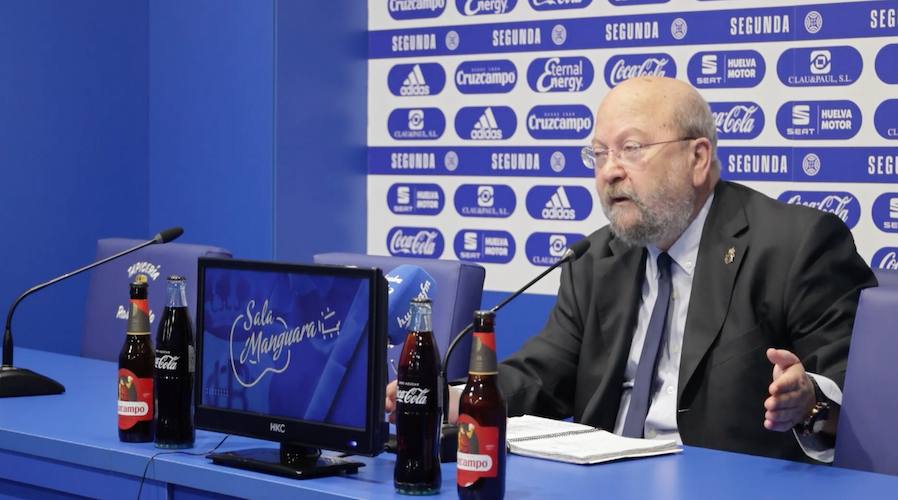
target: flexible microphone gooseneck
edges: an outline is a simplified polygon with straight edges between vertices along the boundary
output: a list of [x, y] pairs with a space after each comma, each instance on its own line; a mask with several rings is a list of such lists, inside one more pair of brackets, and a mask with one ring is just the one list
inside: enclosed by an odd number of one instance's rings
[[[458, 427], [449, 423], [449, 394], [447, 370], [449, 360], [458, 343], [469, 333], [473, 330], [473, 321], [455, 335], [451, 341], [443, 358], [439, 376], [438, 383], [442, 391], [443, 415], [441, 430], [441, 441], [440, 450], [441, 462], [454, 462], [456, 459]], [[494, 314], [562, 264], [575, 261], [587, 252], [590, 246], [590, 241], [584, 238], [576, 242], [569, 247], [558, 261], [501, 302], [490, 309]]]
[[49, 378], [24, 368], [14, 368], [13, 363], [13, 343], [11, 329], [12, 318], [17, 305], [26, 297], [42, 289], [88, 270], [150, 245], [167, 243], [174, 240], [183, 234], [183, 229], [179, 227], [172, 227], [160, 232], [153, 238], [116, 254], [35, 286], [22, 293], [11, 305], [7, 315], [3, 343], [2, 365], [0, 365], [0, 397], [12, 397], [57, 394], [65, 392], [64, 386]]

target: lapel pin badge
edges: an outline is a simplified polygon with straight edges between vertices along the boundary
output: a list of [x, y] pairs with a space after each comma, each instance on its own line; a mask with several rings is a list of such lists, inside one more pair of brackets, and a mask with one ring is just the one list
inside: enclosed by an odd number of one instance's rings
[[725, 252], [724, 257], [724, 263], [727, 264], [731, 264], [735, 260], [736, 252], [736, 251], [735, 247], [731, 247]]

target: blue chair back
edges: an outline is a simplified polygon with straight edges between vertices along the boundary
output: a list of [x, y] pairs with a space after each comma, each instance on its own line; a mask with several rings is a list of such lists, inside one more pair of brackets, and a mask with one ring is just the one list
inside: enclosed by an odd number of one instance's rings
[[[428, 295], [432, 300], [434, 338], [438, 345], [440, 357], [444, 356], [452, 337], [473, 320], [473, 312], [480, 308], [485, 273], [485, 269], [479, 265], [456, 261], [413, 258], [389, 257], [347, 253], [327, 253], [314, 255], [314, 262], [322, 264], [352, 265], [360, 267], [376, 267], [381, 269], [385, 275], [402, 266], [420, 267], [432, 278], [435, 292]], [[450, 380], [466, 376], [470, 352], [470, 334], [464, 341], [460, 342], [453, 354], [448, 367], [447, 374]], [[399, 341], [388, 346], [388, 362], [395, 366], [388, 368], [391, 381], [396, 376], [395, 369], [398, 365], [403, 343]], [[388, 315], [393, 319], [406, 313], [410, 306], [406, 299], [395, 305]], [[405, 272], [404, 276], [410, 276], [414, 273]]]
[[[232, 253], [222, 248], [203, 245], [169, 243], [162, 245], [152, 245], [105, 264], [91, 271], [80, 355], [105, 360], [117, 360], [123, 344], [128, 315], [129, 285], [138, 273], [147, 275], [151, 325], [154, 334], [166, 302], [166, 278], [171, 275], [181, 275], [187, 279], [188, 303], [192, 319], [196, 318], [196, 282], [198, 257], [203, 256], [230, 258]], [[139, 244], [141, 240], [118, 238], [98, 239], [96, 259], [102, 259]]]
[[898, 391], [898, 309], [898, 273], [880, 270], [875, 272], [881, 286], [862, 290], [853, 331], [837, 432], [834, 465], [847, 468], [898, 475]]

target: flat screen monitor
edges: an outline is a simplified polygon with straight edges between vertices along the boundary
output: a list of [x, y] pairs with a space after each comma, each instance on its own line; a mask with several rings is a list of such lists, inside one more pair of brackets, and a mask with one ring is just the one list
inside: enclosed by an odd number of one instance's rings
[[387, 286], [380, 270], [340, 266], [291, 264], [228, 259], [199, 258], [198, 285], [195, 417], [197, 428], [280, 442], [280, 449], [264, 448], [209, 455], [217, 463], [299, 477], [309, 477], [331, 472], [355, 472], [354, 466], [341, 466], [338, 459], [320, 456], [320, 448], [362, 455], [376, 455], [382, 451], [388, 431], [384, 418]]

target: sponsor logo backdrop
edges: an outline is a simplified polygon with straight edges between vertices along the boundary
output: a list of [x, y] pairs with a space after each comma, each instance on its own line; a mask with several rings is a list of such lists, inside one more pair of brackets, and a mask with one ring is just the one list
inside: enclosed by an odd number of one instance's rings
[[[717, 122], [723, 178], [744, 183], [787, 203], [801, 204], [837, 214], [853, 231], [861, 253], [875, 267], [898, 269], [898, 95], [898, 1], [828, 2], [762, 0], [755, 2], [668, 0], [369, 0], [368, 199], [368, 252], [374, 254], [458, 259], [481, 263], [487, 268], [486, 290], [510, 291], [556, 260], [568, 245], [607, 223], [593, 188], [593, 172], [580, 161], [580, 148], [589, 142], [596, 105], [610, 88], [636, 75], [665, 75], [693, 83], [710, 103]], [[558, 275], [530, 289], [536, 293], [554, 294]]]

